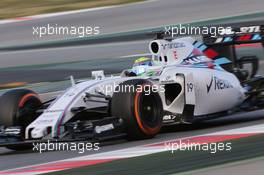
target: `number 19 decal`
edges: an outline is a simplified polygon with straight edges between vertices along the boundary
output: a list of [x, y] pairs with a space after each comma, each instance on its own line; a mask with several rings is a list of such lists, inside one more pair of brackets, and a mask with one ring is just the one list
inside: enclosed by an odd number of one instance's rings
[[192, 84], [194, 83], [187, 83], [187, 92], [190, 93], [188, 92], [193, 92], [194, 85]]

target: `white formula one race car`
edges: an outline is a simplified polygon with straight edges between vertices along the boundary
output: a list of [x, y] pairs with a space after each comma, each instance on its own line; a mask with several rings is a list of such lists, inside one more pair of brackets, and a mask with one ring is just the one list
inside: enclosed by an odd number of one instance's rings
[[[28, 143], [47, 140], [74, 141], [97, 139], [107, 139], [125, 136], [129, 139], [139, 139], [150, 138], [158, 134], [162, 126], [183, 123], [192, 123], [198, 120], [218, 117], [232, 113], [250, 110], [257, 110], [263, 108], [263, 94], [264, 82], [263, 77], [255, 76], [257, 61], [255, 56], [235, 60], [235, 68], [233, 59], [227, 57], [216, 49], [226, 46], [231, 47], [235, 44], [250, 42], [263, 42], [261, 33], [252, 33], [252, 38], [259, 34], [259, 40], [252, 40], [248, 37], [248, 41], [235, 41], [228, 43], [218, 42], [216, 47], [213, 42], [207, 44], [197, 41], [190, 37], [174, 39], [158, 39], [150, 42], [149, 48], [153, 58], [139, 58], [131, 69], [123, 71], [120, 76], [105, 77], [102, 71], [93, 72], [93, 79], [77, 82], [72, 78], [72, 86], [51, 100], [43, 102], [39, 99], [39, 95], [30, 90], [24, 89], [11, 90], [2, 95], [0, 99], [0, 145], [14, 150], [25, 149]], [[242, 68], [244, 63], [249, 63], [253, 65], [254, 69], [251, 74]], [[239, 40], [239, 36], [231, 36], [232, 40]], [[222, 68], [230, 63], [232, 68]]]

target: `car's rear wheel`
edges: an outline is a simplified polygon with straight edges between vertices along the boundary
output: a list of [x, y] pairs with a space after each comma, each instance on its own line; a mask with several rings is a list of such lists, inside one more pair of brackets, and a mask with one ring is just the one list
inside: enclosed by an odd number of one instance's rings
[[[118, 117], [124, 120], [125, 130], [129, 139], [135, 140], [136, 139], [141, 139], [150, 138], [158, 134], [160, 130], [162, 125], [163, 109], [162, 102], [158, 92], [154, 92], [152, 88], [151, 89], [152, 85], [149, 81], [137, 79], [138, 80], [131, 80], [124, 82], [119, 85], [123, 91], [121, 92], [115, 92], [112, 99], [111, 104], [111, 110], [112, 116]], [[130, 87], [134, 86], [134, 88], [129, 90], [123, 87]], [[132, 89], [135, 91], [131, 92]], [[141, 89], [136, 89], [140, 87]], [[147, 89], [146, 91], [142, 89]]]
[[[3, 94], [0, 98], [0, 125], [4, 125], [5, 127], [16, 126], [20, 126], [21, 128], [21, 140], [25, 139], [24, 138], [24, 132], [27, 126], [36, 119], [37, 115], [36, 111], [41, 105], [41, 101], [36, 93], [30, 90], [26, 89], [14, 89], [16, 90], [11, 90]], [[31, 148], [30, 146], [26, 145], [14, 145], [10, 146], [6, 147], [13, 150], [23, 150]]]
[[259, 102], [257, 104], [258, 107], [263, 108], [264, 108], [264, 81], [260, 83], [258, 87], [259, 90], [261, 90], [258, 95], [257, 97], [259, 100]]

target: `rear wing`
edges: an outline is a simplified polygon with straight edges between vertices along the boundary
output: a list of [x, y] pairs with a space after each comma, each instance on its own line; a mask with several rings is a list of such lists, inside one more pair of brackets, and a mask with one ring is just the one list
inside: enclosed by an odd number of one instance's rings
[[232, 45], [243, 44], [258, 43], [262, 43], [262, 46], [264, 46], [264, 22], [260, 25], [245, 25], [235, 26], [237, 25], [231, 26], [226, 26], [222, 27], [223, 29], [216, 35], [218, 36], [203, 35], [203, 41], [206, 45], [210, 46], [219, 45]]
[[237, 53], [237, 46], [240, 45], [248, 46], [248, 44], [256, 44], [258, 43], [260, 47], [264, 47], [264, 21], [260, 21], [256, 22], [250, 22], [242, 24], [235, 24], [231, 26], [225, 26], [223, 31], [216, 36], [204, 35], [202, 36], [203, 42], [208, 47], [212, 50], [214, 50], [230, 60], [231, 64], [224, 66], [225, 69], [231, 72], [242, 74], [238, 71], [243, 68], [245, 64], [251, 64], [251, 72], [249, 72], [249, 75], [240, 75], [240, 80], [244, 80], [249, 77], [252, 77], [256, 75], [259, 67], [259, 58], [255, 55], [251, 55], [238, 58]]
[[[195, 41], [194, 46], [200, 50], [209, 58], [210, 58], [220, 65], [226, 70], [232, 72], [242, 69], [244, 64], [252, 64], [252, 70], [248, 76], [244, 76], [240, 79], [244, 79], [249, 76], [252, 77], [257, 74], [258, 66], [258, 62], [259, 58], [255, 55], [251, 55], [238, 58], [237, 53], [237, 45], [248, 46], [248, 44], [252, 44], [257, 43], [264, 48], [264, 21], [262, 20], [260, 21], [252, 21], [235, 23], [227, 24], [209, 25], [203, 27], [222, 29], [217, 31], [219, 33], [199, 34], [193, 34], [195, 38], [195, 36], [201, 37], [203, 41]], [[179, 35], [174, 37], [170, 36], [171, 31], [164, 31], [154, 32], [151, 34], [155, 33], [156, 39], [164, 39], [169, 41], [175, 38], [185, 36], [183, 35]], [[200, 28], [203, 28], [201, 25]]]

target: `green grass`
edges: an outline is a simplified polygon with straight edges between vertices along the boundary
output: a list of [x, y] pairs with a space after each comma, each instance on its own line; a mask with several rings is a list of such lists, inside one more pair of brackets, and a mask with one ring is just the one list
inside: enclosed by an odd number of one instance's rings
[[65, 11], [82, 9], [87, 8], [99, 7], [103, 6], [116, 5], [135, 2], [142, 1], [144, 0], [1, 0], [0, 3], [0, 19], [14, 18], [40, 14]]

